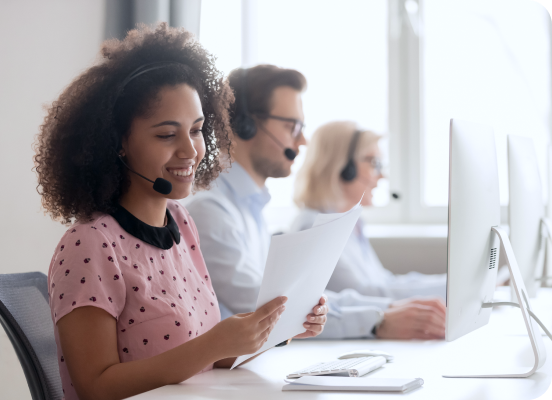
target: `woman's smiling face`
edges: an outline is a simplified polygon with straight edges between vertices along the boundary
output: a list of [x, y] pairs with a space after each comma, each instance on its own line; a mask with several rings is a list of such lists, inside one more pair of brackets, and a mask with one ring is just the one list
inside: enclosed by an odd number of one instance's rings
[[171, 199], [181, 199], [187, 197], [191, 192], [197, 168], [205, 154], [205, 146], [202, 129], [204, 119], [201, 103], [197, 91], [188, 85], [182, 84], [177, 86], [162, 88], [152, 106], [152, 110], [144, 116], [135, 118], [132, 122], [130, 128], [130, 133], [123, 143], [123, 154], [128, 165], [134, 170], [153, 181], [160, 177], [172, 183], [172, 190], [170, 194], [165, 196], [153, 191], [153, 184], [136, 175], [129, 172], [133, 192], [137, 190], [147, 195], [165, 197]]

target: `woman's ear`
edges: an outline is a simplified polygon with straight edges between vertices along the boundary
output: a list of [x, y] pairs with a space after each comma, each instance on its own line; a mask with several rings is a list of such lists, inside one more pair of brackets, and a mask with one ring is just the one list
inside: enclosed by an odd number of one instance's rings
[[126, 155], [126, 150], [128, 142], [126, 137], [123, 137], [121, 143], [121, 148], [119, 152], [119, 155], [123, 157], [127, 156]]

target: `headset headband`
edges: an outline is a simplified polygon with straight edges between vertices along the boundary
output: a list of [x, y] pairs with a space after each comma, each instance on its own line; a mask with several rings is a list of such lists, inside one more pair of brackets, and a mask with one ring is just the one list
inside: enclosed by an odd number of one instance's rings
[[348, 152], [348, 162], [353, 161], [354, 161], [354, 155], [357, 145], [358, 142], [360, 138], [361, 131], [359, 130], [355, 130], [355, 131], [351, 140], [351, 141]]
[[251, 116], [249, 114], [247, 98], [247, 69], [243, 67], [242, 72], [242, 79], [241, 77], [242, 85], [241, 93], [240, 97], [241, 103], [242, 108], [241, 113], [247, 116]]
[[161, 68], [172, 65], [183, 65], [182, 63], [174, 61], [163, 61], [159, 62], [154, 62], [145, 64], [140, 66], [130, 73], [127, 77], [121, 84], [120, 88], [123, 89], [128, 83], [144, 73]]
[[131, 81], [143, 74], [150, 71], [155, 70], [166, 67], [172, 65], [185, 65], [181, 63], [176, 61], [163, 61], [159, 62], [155, 62], [144, 64], [132, 71], [122, 82], [119, 87], [119, 90], [116, 98], [114, 104], [116, 104], [124, 89]]

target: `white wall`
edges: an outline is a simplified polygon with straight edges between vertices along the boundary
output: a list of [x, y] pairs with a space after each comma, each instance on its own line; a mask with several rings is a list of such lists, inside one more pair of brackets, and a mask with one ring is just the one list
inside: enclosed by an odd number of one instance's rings
[[[66, 228], [43, 214], [40, 204], [40, 198], [36, 191], [36, 178], [32, 170], [32, 144], [44, 115], [43, 105], [50, 103], [75, 76], [93, 63], [103, 37], [105, 0], [0, 0], [0, 255], [0, 273], [39, 271], [46, 273], [55, 247]], [[30, 397], [22, 370], [4, 331], [0, 329], [0, 399], [24, 399]]]
[[67, 84], [94, 61], [103, 37], [104, 1], [92, 0], [1, 0], [0, 5], [0, 183], [0, 250], [1, 254], [0, 273], [35, 271], [47, 272], [53, 251], [65, 229], [62, 225], [43, 215], [40, 204], [40, 198], [36, 191], [36, 175], [31, 171], [33, 151], [31, 147], [44, 115], [43, 106], [53, 101]]

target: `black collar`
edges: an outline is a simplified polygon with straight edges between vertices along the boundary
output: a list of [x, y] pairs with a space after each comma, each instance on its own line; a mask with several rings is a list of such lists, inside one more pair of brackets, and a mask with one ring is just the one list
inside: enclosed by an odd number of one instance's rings
[[178, 245], [180, 242], [180, 233], [177, 225], [168, 209], [166, 211], [167, 223], [165, 227], [156, 227], [148, 225], [140, 220], [120, 205], [117, 205], [117, 208], [115, 212], [111, 214], [124, 230], [130, 234], [143, 241], [156, 247], [166, 250], [170, 249], [173, 245], [173, 239]]

